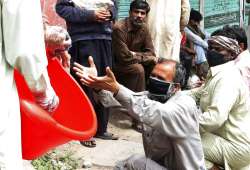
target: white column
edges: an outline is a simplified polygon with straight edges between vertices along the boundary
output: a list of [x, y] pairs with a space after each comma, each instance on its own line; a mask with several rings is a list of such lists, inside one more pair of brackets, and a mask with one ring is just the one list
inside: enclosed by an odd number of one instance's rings
[[239, 13], [240, 11], [240, 22], [239, 20], [240, 27], [243, 27], [244, 25], [245, 11], [245, 0], [239, 0], [240, 9]]
[[200, 24], [201, 28], [204, 29], [204, 25], [205, 13], [205, 0], [199, 0], [199, 7], [200, 9], [199, 10], [202, 15], [203, 15], [203, 19], [201, 23]]

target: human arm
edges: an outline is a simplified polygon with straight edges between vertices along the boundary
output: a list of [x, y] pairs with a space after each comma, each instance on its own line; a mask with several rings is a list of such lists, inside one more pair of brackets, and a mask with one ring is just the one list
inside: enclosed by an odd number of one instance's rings
[[188, 23], [190, 14], [190, 5], [189, 0], [181, 0], [181, 11], [180, 26], [180, 31], [182, 32]]
[[75, 23], [79, 23], [98, 22], [102, 22], [109, 21], [111, 16], [110, 13], [103, 9], [95, 10], [91, 10], [83, 8], [77, 6], [70, 0], [58, 0], [56, 4], [56, 10], [57, 14], [63, 18], [68, 22]]
[[4, 50], [7, 62], [10, 66], [17, 69], [24, 77], [28, 85], [35, 97], [37, 103], [45, 109], [49, 111], [53, 110], [57, 107], [58, 103], [58, 99], [53, 89], [50, 84], [46, 68], [47, 64], [44, 41], [44, 37], [41, 12], [40, 1], [24, 0], [9, 0], [7, 1], [2, 1], [2, 25], [4, 40]]
[[195, 44], [200, 46], [204, 48], [205, 49], [209, 48], [208, 47], [208, 43], [200, 37], [199, 36], [195, 34], [190, 30], [186, 27], [184, 30], [186, 34], [187, 38], [188, 39]]
[[149, 99], [145, 93], [135, 93], [126, 88], [127, 87], [120, 86], [118, 93], [115, 97], [117, 101], [128, 110], [128, 114], [132, 117], [146, 125], [160, 132], [161, 134], [166, 135], [172, 138], [187, 138], [189, 134], [191, 136], [191, 132], [199, 130], [197, 115], [199, 114], [193, 99], [187, 96], [178, 98], [177, 100], [170, 100], [163, 104], [159, 102]]
[[235, 74], [227, 75], [224, 74], [223, 77], [213, 84], [204, 88], [203, 92], [201, 94], [200, 106], [202, 110], [203, 114], [200, 115], [199, 119], [201, 130], [202, 131], [212, 132], [220, 128], [230, 116], [230, 112], [234, 110], [232, 108], [236, 106], [239, 99], [240, 89], [241, 85], [239, 85], [239, 81], [236, 80], [232, 81], [232, 76]]
[[141, 51], [137, 52], [134, 52], [134, 54], [138, 60], [140, 62], [138, 63], [143, 63], [152, 62], [156, 63], [157, 59], [155, 55], [154, 48], [151, 36], [148, 30], [147, 29], [143, 30], [145, 31], [143, 36], [145, 37], [145, 38], [143, 42], [144, 43], [142, 48]]
[[[114, 97], [109, 96], [103, 91], [98, 92], [100, 98], [105, 98], [100, 100], [104, 106], [107, 106], [110, 101], [114, 98], [123, 106], [128, 110], [130, 115], [136, 119], [144, 123], [153, 128], [158, 130], [162, 133], [175, 138], [185, 138], [188, 130], [190, 130], [189, 126], [194, 125], [191, 121], [194, 121], [197, 129], [198, 129], [198, 125], [196, 118], [194, 115], [197, 110], [194, 102], [190, 97], [181, 99], [182, 101], [186, 101], [186, 104], [182, 102], [168, 102], [164, 104], [148, 99], [146, 95], [141, 93], [135, 93], [128, 89], [120, 85], [116, 81], [114, 76], [111, 70], [107, 69], [107, 75], [102, 77], [87, 75], [87, 72], [91, 70], [83, 66], [83, 69], [77, 71], [77, 67], [75, 70], [80, 78], [83, 84], [92, 87], [99, 89], [104, 89], [113, 93]], [[192, 105], [194, 110], [189, 110], [193, 113], [187, 114], [182, 114], [179, 110], [183, 110], [182, 107], [187, 107], [192, 108]]]
[[190, 55], [195, 56], [196, 52], [195, 54], [194, 46], [193, 42], [192, 42], [188, 39], [186, 39], [186, 43], [182, 45], [181, 44], [181, 49], [186, 52]]
[[115, 58], [115, 62], [119, 63], [120, 64], [126, 64], [126, 65], [138, 63], [138, 60], [133, 52], [129, 50], [127, 43], [126, 36], [127, 38], [127, 33], [117, 26], [115, 24], [114, 30], [113, 28], [112, 39], [112, 44], [113, 54]]

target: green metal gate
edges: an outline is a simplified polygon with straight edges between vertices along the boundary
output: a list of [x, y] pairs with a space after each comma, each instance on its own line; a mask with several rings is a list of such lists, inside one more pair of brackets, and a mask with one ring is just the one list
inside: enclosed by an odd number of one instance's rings
[[118, 17], [119, 19], [124, 18], [128, 16], [129, 7], [130, 7], [131, 0], [118, 0]]
[[[241, 18], [241, 13], [242, 15], [242, 25], [244, 19], [244, 24], [247, 25], [248, 23], [248, 18], [250, 10], [250, 5], [246, 5], [246, 15], [244, 15], [244, 8], [245, 4], [244, 0], [190, 0], [191, 7], [195, 9], [200, 11], [204, 16], [204, 21], [203, 25], [206, 30], [206, 31], [211, 32], [227, 24], [240, 24]], [[118, 0], [118, 6], [119, 10], [118, 17], [121, 18], [128, 16], [129, 7], [131, 0]], [[243, 7], [240, 5], [244, 3]]]
[[205, 0], [204, 7], [204, 28], [209, 32], [211, 32], [225, 25], [230, 24], [239, 24], [240, 22], [240, 1], [238, 0]]

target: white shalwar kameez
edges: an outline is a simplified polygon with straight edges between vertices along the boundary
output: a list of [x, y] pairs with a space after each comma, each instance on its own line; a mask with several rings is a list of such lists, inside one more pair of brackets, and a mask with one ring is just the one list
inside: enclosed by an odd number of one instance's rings
[[19, 102], [15, 81], [13, 77], [13, 72], [15, 66], [24, 76], [29, 86], [33, 92], [43, 92], [47, 85], [45, 80], [46, 79], [46, 68], [47, 62], [45, 50], [43, 29], [42, 20], [40, 0], [0, 0], [0, 16], [1, 20], [0, 33], [0, 48], [1, 52], [0, 57], [0, 170], [22, 170], [21, 143], [20, 113]]
[[179, 60], [180, 45], [182, 36], [180, 32], [187, 24], [189, 19], [190, 11], [190, 7], [189, 0], [148, 0], [151, 10], [148, 15], [148, 25], [149, 29], [153, 42], [155, 50], [156, 56], [163, 58], [172, 59], [176, 61], [180, 61]]

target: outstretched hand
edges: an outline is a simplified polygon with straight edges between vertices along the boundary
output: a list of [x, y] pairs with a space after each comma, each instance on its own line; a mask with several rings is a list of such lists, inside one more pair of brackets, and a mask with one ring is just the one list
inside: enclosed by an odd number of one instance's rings
[[81, 79], [84, 77], [88, 77], [89, 75], [93, 76], [97, 76], [97, 70], [92, 57], [90, 55], [88, 59], [88, 60], [90, 67], [85, 67], [75, 62], [74, 65], [73, 69], [78, 77]]
[[79, 65], [81, 64], [74, 63], [74, 65], [73, 69], [76, 73], [76, 74], [80, 79], [81, 83], [97, 90], [103, 89], [106, 90], [110, 91], [114, 93], [117, 93], [119, 89], [119, 83], [117, 82], [115, 77], [113, 73], [109, 67], [106, 68], [106, 75], [104, 76], [98, 77], [97, 75], [97, 71], [92, 57], [89, 57], [89, 61], [90, 67], [86, 67]]

